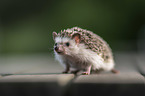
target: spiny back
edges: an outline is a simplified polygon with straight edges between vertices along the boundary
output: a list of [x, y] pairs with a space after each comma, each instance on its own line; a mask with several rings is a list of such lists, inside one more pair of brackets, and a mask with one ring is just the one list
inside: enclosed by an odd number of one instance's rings
[[79, 43], [84, 43], [86, 45], [86, 49], [89, 49], [95, 52], [103, 58], [106, 63], [109, 59], [113, 59], [111, 50], [108, 44], [99, 36], [90, 31], [83, 29], [82, 29], [78, 27], [73, 27], [73, 28], [65, 30], [64, 30], [59, 33], [58, 34], [59, 37], [67, 37], [71, 38], [71, 36], [75, 33], [79, 33], [81, 36], [81, 42]]

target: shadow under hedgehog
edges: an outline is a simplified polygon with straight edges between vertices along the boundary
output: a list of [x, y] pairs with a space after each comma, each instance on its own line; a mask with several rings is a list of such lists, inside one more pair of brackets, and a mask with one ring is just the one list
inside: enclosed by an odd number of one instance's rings
[[118, 71], [114, 69], [114, 65], [115, 65], [113, 57], [112, 52], [108, 44], [99, 36], [90, 31], [77, 27], [73, 27], [73, 28], [65, 30], [62, 31], [57, 34], [56, 32], [53, 32], [53, 38], [55, 42], [54, 47], [55, 58], [63, 65], [65, 69], [62, 73], [66, 73], [70, 72], [76, 74], [80, 71], [82, 71], [81, 75], [82, 74], [85, 75], [89, 75], [90, 73], [90, 72], [98, 70], [110, 71], [114, 73], [117, 73]]

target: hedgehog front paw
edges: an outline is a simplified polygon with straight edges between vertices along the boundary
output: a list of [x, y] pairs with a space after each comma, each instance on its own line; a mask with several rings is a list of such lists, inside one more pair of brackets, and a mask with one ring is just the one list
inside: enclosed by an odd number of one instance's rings
[[82, 72], [82, 75], [89, 75], [91, 73], [87, 72]]

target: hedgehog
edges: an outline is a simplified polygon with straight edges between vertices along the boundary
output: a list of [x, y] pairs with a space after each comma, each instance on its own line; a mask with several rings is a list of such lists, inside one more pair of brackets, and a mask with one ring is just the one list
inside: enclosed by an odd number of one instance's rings
[[54, 52], [56, 60], [58, 60], [63, 67], [64, 67], [64, 71], [61, 73], [71, 73], [76, 74], [80, 71], [82, 75], [88, 75], [92, 72], [99, 72], [103, 70], [104, 71], [110, 71], [114, 73], [117, 73], [118, 71], [114, 69], [114, 65], [115, 65], [113, 56], [111, 48], [109, 46], [105, 40], [104, 40], [99, 36], [92, 32], [88, 30], [77, 27], [72, 27], [74, 28], [69, 28], [65, 30], [65, 29], [60, 31], [59, 33], [53, 32], [53, 39], [55, 43], [54, 46]]

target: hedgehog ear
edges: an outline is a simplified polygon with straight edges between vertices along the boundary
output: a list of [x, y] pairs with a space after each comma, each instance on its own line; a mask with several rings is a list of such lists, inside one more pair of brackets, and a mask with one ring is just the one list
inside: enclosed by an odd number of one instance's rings
[[55, 40], [55, 38], [57, 35], [57, 33], [55, 32], [53, 32], [53, 40]]
[[76, 33], [72, 35], [72, 39], [74, 39], [76, 43], [80, 43], [81, 39], [81, 35], [78, 33]]

